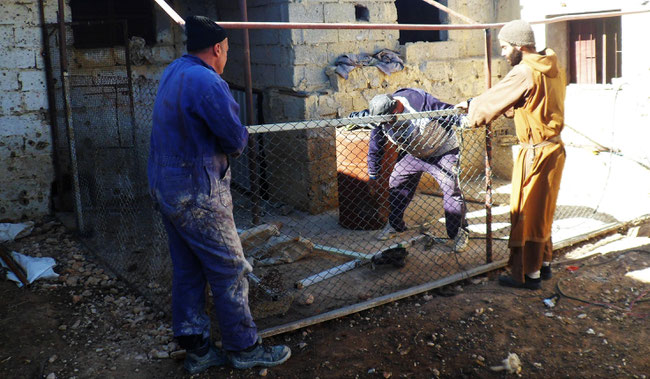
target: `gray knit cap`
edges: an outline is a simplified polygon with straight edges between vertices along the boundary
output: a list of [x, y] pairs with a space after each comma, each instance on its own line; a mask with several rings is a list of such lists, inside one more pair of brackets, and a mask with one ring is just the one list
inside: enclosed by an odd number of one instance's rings
[[383, 94], [374, 96], [369, 103], [369, 110], [370, 114], [374, 116], [379, 115], [384, 115], [392, 113], [393, 109], [395, 109], [397, 102], [391, 95]]
[[514, 20], [505, 24], [499, 32], [498, 37], [501, 40], [509, 43], [514, 46], [535, 46], [535, 40], [533, 31], [530, 24], [523, 20]]

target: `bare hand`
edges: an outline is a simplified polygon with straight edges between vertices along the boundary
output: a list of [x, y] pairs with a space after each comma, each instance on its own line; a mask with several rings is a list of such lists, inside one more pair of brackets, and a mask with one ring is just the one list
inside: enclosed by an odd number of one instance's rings
[[469, 105], [467, 101], [462, 101], [464, 102], [459, 103], [454, 106], [455, 109], [459, 109], [463, 111], [467, 112], [468, 110]]

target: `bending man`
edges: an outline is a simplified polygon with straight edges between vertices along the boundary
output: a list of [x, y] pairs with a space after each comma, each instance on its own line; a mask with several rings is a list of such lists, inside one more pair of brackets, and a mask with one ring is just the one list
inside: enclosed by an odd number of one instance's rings
[[[413, 198], [423, 172], [431, 174], [440, 186], [443, 196], [447, 235], [454, 241], [454, 249], [460, 252], [466, 249], [468, 241], [467, 223], [465, 219], [466, 207], [459, 185], [458, 177], [459, 147], [453, 125], [458, 123], [458, 116], [446, 116], [440, 119], [432, 120], [428, 118], [398, 122], [394, 121], [383, 123], [371, 132], [367, 162], [370, 179], [374, 180], [378, 177], [385, 145], [389, 140], [400, 148], [397, 161], [391, 173], [389, 181], [389, 202], [390, 206], [389, 221], [385, 228], [376, 236], [379, 240], [389, 239], [397, 233], [407, 230], [403, 217], [406, 209]], [[381, 115], [454, 109], [452, 105], [440, 101], [431, 95], [419, 89], [403, 88], [390, 95], [377, 95], [369, 102], [369, 111], [371, 115]]]

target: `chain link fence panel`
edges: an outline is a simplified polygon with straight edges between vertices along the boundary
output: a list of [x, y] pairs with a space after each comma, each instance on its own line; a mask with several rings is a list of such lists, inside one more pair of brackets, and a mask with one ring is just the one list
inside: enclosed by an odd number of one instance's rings
[[[359, 117], [249, 126], [252, 143], [244, 154], [231, 162], [234, 214], [246, 255], [255, 268], [249, 277], [251, 309], [261, 329], [309, 323], [326, 314], [342, 314], [362, 304], [368, 307], [467, 277], [498, 266], [486, 265], [489, 261], [502, 262], [508, 257], [507, 240], [509, 233], [509, 177], [492, 175], [485, 165], [486, 152], [492, 153], [494, 161], [512, 162], [518, 145], [501, 129], [463, 129], [456, 109], [389, 116]], [[146, 167], [153, 108], [158, 82], [140, 77], [128, 81], [124, 47], [95, 51], [119, 57], [115, 66], [104, 70], [70, 66], [72, 121], [77, 142], [82, 208], [89, 232], [83, 239], [110, 268], [163, 310], [170, 310], [171, 266], [164, 229], [147, 191]], [[563, 183], [554, 228], [556, 240], [571, 238], [622, 220], [599, 210], [599, 205], [609, 198], [608, 189], [594, 185], [598, 192], [573, 191]], [[368, 153], [372, 130], [391, 120], [397, 127], [385, 145], [377, 178], [369, 178]], [[421, 174], [405, 161], [405, 152], [425, 156], [429, 147], [451, 135], [458, 145], [457, 160], [444, 161], [429, 159], [409, 161], [428, 173]], [[61, 86], [55, 85], [57, 105], [59, 166], [64, 175], [69, 175]], [[602, 156], [590, 172], [602, 186], [610, 183], [613, 160]], [[394, 234], [385, 229], [392, 212], [401, 216], [407, 228]], [[569, 154], [564, 181], [575, 183], [574, 172], [585, 168]], [[49, 32], [55, 78], [59, 67], [57, 34]], [[466, 247], [455, 235], [461, 225], [468, 233]], [[455, 214], [460, 203], [466, 212], [466, 226]], [[491, 207], [486, 207], [486, 182], [492, 187]], [[243, 110], [245, 103], [241, 91], [233, 91]], [[253, 106], [263, 102], [257, 96]], [[75, 53], [70, 45], [70, 60]]]

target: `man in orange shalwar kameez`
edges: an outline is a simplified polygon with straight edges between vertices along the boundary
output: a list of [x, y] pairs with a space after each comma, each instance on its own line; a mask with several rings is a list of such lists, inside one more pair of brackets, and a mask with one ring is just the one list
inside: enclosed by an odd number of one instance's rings
[[511, 203], [511, 231], [509, 241], [510, 255], [508, 264], [511, 274], [499, 277], [499, 283], [506, 286], [533, 289], [541, 289], [541, 280], [551, 278], [550, 262], [552, 258], [551, 228], [565, 159], [565, 149], [560, 137], [564, 124], [564, 106], [566, 82], [564, 71], [558, 66], [557, 57], [550, 48], [536, 53], [533, 30], [526, 21], [517, 20], [507, 23], [498, 34], [502, 55], [514, 67], [499, 83], [481, 95], [456, 107], [468, 108], [468, 121], [470, 126], [476, 127], [488, 124], [502, 114], [514, 112], [516, 131], [521, 147], [513, 169]]

